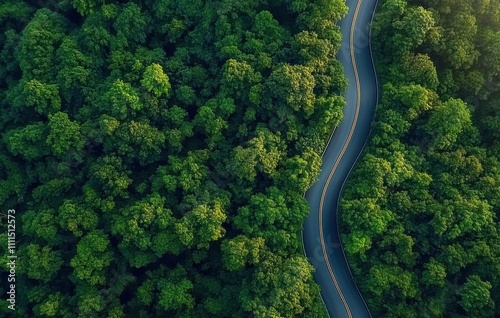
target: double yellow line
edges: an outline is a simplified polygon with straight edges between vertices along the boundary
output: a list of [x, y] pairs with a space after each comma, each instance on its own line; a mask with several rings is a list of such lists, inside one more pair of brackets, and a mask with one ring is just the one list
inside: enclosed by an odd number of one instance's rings
[[323, 188], [322, 194], [319, 207], [319, 231], [322, 250], [328, 270], [336, 289], [343, 303], [349, 318], [352, 318], [352, 314], [345, 298], [341, 290], [331, 265], [330, 262], [324, 237], [322, 219], [324, 202], [327, 190], [331, 180], [350, 142], [356, 126], [360, 108], [360, 100], [361, 96], [359, 76], [356, 63], [354, 51], [354, 31], [358, 15], [362, 0], [358, 0], [350, 30], [350, 54], [353, 67], [357, 91], [357, 99], [354, 120], [345, 144], [344, 145], [339, 156], [336, 161]]

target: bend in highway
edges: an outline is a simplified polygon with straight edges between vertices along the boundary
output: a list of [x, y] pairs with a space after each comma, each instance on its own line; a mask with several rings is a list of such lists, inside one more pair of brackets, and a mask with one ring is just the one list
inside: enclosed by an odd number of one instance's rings
[[303, 235], [304, 249], [307, 257], [316, 269], [315, 278], [321, 288], [322, 297], [330, 317], [363, 318], [371, 317], [365, 302], [353, 280], [340, 240], [338, 229], [338, 202], [345, 180], [356, 162], [367, 140], [378, 99], [378, 85], [370, 47], [370, 25], [377, 4], [377, 0], [347, 0], [349, 11], [347, 15], [340, 23], [343, 39], [342, 45], [338, 55], [349, 83], [346, 95], [346, 105], [344, 109], [344, 118], [331, 137], [323, 156], [322, 170], [318, 181], [305, 193], [311, 207], [311, 211], [304, 224]]

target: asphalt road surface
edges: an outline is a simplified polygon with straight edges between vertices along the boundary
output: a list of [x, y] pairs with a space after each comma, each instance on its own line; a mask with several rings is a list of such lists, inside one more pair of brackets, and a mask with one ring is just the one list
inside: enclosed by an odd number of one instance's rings
[[359, 318], [372, 317], [353, 279], [340, 243], [337, 218], [338, 200], [344, 183], [350, 171], [356, 162], [364, 146], [370, 131], [371, 124], [378, 98], [378, 86], [370, 46], [370, 25], [377, 0], [346, 0], [350, 12], [340, 23], [343, 40], [338, 56], [343, 65], [349, 84], [346, 94], [347, 105], [344, 109], [344, 118], [333, 134], [323, 156], [322, 171], [318, 181], [305, 193], [311, 207], [311, 212], [304, 224], [303, 235], [305, 254], [316, 269], [315, 278], [322, 290], [321, 295], [331, 318]]

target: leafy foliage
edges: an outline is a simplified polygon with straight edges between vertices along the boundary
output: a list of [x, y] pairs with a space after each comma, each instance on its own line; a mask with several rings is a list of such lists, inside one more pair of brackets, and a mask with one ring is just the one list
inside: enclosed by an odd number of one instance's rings
[[372, 136], [364, 155], [347, 183], [341, 205], [341, 223], [345, 249], [355, 276], [374, 316], [381, 317], [491, 317], [500, 315], [500, 243], [499, 166], [498, 127], [498, 82], [500, 74], [495, 61], [500, 55], [494, 36], [500, 28], [499, 1], [420, 1], [386, 0], [381, 2], [373, 26], [373, 43], [378, 72], [382, 83], [382, 94], [374, 124]]
[[19, 301], [15, 315], [22, 317], [298, 317], [325, 317], [318, 287], [312, 279], [313, 269], [302, 254], [300, 231], [309, 208], [302, 194], [318, 178], [322, 152], [329, 135], [342, 118], [343, 94], [347, 83], [340, 64], [334, 58], [340, 46], [340, 32], [335, 23], [348, 11], [343, 1], [215, 1], [89, 0], [45, 1], [7, 0], [0, 3], [0, 149], [0, 203], [17, 210], [24, 238], [19, 243]]

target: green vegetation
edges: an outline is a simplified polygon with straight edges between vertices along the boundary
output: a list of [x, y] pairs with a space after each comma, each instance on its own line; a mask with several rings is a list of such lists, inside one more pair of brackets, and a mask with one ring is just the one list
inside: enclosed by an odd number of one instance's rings
[[382, 94], [369, 144], [362, 159], [348, 181], [342, 201], [341, 214], [343, 241], [354, 274], [374, 317], [487, 317], [500, 316], [500, 143], [500, 85], [500, 1], [485, 1], [425, 0], [421, 1], [383, 0], [380, 4], [373, 27], [372, 41], [382, 88]]
[[[327, 136], [341, 119], [346, 83], [340, 63], [334, 59], [342, 37], [336, 23], [348, 10], [341, 0], [178, 1], [160, 0], [107, 1], [89, 0], [37, 1], [5, 0], [0, 5], [0, 206], [16, 210], [18, 239], [17, 317], [325, 317], [317, 286], [312, 279], [313, 269], [303, 255], [300, 237], [301, 225], [309, 210], [302, 193], [316, 180]], [[8, 307], [3, 298], [0, 312], [5, 315]], [[482, 280], [470, 278], [470, 284], [484, 284]], [[5, 256], [7, 244], [0, 245], [0, 253]], [[8, 268], [2, 263], [2, 283]], [[0, 293], [5, 295], [7, 285], [1, 284]]]

